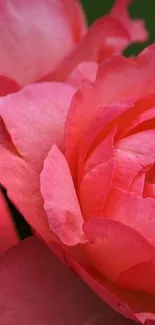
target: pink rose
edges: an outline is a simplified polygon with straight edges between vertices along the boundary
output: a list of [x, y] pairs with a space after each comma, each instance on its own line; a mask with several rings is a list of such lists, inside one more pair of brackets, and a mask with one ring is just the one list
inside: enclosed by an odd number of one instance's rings
[[131, 20], [127, 13], [126, 7], [129, 1], [123, 1], [117, 0], [111, 13], [95, 22], [87, 32], [86, 22], [79, 0], [42, 0], [34, 1], [14, 0], [8, 1], [2, 0], [0, 6], [0, 95], [5, 95], [11, 92], [15, 92], [25, 85], [31, 83], [41, 80], [45, 81], [50, 80], [65, 80], [78, 63], [88, 60], [94, 60], [99, 61], [113, 53], [119, 52], [129, 45], [131, 42], [138, 41], [142, 42], [147, 39], [147, 34], [142, 21]]
[[[115, 309], [129, 318], [143, 322], [148, 318], [155, 318], [155, 303], [152, 297], [155, 293], [154, 276], [154, 258], [155, 254], [154, 231], [154, 135], [155, 99], [154, 64], [155, 46], [148, 48], [136, 59], [128, 59], [115, 54], [134, 38], [144, 39], [144, 29], [137, 21], [133, 23], [128, 17], [125, 8], [128, 1], [117, 1], [116, 5], [108, 17], [103, 18], [95, 23], [74, 51], [61, 62], [44, 80], [65, 80], [65, 82], [42, 82], [27, 86], [14, 94], [0, 98], [0, 182], [6, 188], [8, 196], [31, 226], [36, 236], [41, 237], [57, 255], [85, 280], [98, 295]], [[0, 245], [2, 254], [19, 240], [4, 200], [0, 197], [1, 214], [0, 229]], [[118, 44], [116, 41], [120, 36], [118, 25], [124, 31]], [[101, 44], [103, 25], [106, 36]], [[124, 23], [124, 14], [126, 25], [126, 30]], [[117, 14], [121, 19], [116, 19]]]
[[111, 57], [99, 65], [95, 81], [86, 80], [82, 82], [78, 91], [73, 86], [61, 83], [43, 83], [25, 87], [20, 92], [1, 98], [0, 107], [1, 120], [0, 173], [1, 184], [8, 190], [8, 195], [38, 235], [44, 239], [57, 255], [85, 280], [98, 295], [115, 309], [129, 318], [143, 322], [148, 318], [154, 318], [155, 314], [154, 258], [155, 254], [154, 227], [155, 220], [154, 215], [155, 208], [154, 193], [154, 171], [155, 153], [154, 148], [155, 126], [154, 122], [155, 114], [155, 88], [154, 73], [155, 63], [154, 59], [155, 49], [154, 45], [140, 54], [137, 59], [128, 59], [118, 55]]

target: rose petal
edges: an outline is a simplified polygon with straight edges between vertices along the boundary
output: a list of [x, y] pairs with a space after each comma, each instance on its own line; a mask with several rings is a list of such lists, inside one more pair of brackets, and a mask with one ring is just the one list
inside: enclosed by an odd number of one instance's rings
[[1, 99], [0, 104], [0, 114], [10, 135], [14, 145], [19, 153], [36, 171], [40, 172], [42, 168], [44, 160], [52, 144], [55, 143], [63, 147], [64, 124], [68, 108], [75, 91], [75, 88], [69, 85], [60, 83], [44, 83], [42, 84], [37, 84], [26, 87], [19, 92]]
[[43, 243], [35, 238], [31, 237], [16, 247], [8, 251], [8, 252], [1, 261], [0, 266], [1, 275], [0, 280], [0, 304], [1, 312], [0, 316], [1, 324], [10, 325], [38, 325], [42, 324], [47, 325], [65, 325], [63, 324], [82, 325], [88, 324], [95, 325], [102, 325], [105, 321], [107, 325], [111, 325], [114, 323], [118, 325], [132, 324], [132, 322], [127, 321], [122, 317], [114, 312], [106, 305], [76, 276], [72, 273], [57, 260]]
[[31, 0], [23, 1], [15, 0], [8, 3], [4, 0], [1, 2], [0, 21], [1, 40], [0, 43], [0, 74], [14, 79], [22, 86], [25, 84], [33, 82], [51, 70], [51, 68], [55, 67], [62, 58], [69, 53], [77, 42], [84, 34], [86, 29], [85, 22], [80, 5], [77, 1], [45, 0], [38, 0], [36, 6], [36, 2]]
[[106, 162], [112, 158], [114, 157], [114, 145], [113, 147], [115, 132], [116, 134], [116, 129], [115, 129], [111, 132], [105, 137], [101, 143], [97, 146], [87, 158], [83, 167], [83, 176], [87, 173], [91, 171], [93, 167], [94, 167], [104, 162]]
[[115, 187], [113, 187], [110, 193], [106, 202], [104, 213], [107, 218], [111, 218], [118, 221], [123, 224], [135, 229], [146, 238], [151, 245], [155, 246], [155, 235], [154, 237], [155, 229], [155, 217], [154, 219], [155, 211], [155, 200], [148, 198], [144, 199], [144, 198], [134, 194]]
[[[108, 59], [100, 64], [97, 75], [96, 83], [96, 87], [104, 89], [103, 95], [104, 97], [104, 105], [106, 105], [121, 100], [134, 97], [145, 96], [155, 91], [155, 83], [154, 76], [153, 72], [155, 68], [155, 63], [154, 59], [155, 51], [155, 43], [141, 52], [135, 60], [131, 60], [130, 58], [126, 58], [122, 56], [113, 56]], [[135, 80], [137, 81], [135, 84]]]
[[68, 83], [76, 87], [79, 87], [84, 80], [87, 80], [91, 82], [94, 82], [96, 77], [98, 66], [97, 62], [93, 61], [85, 61], [87, 62], [83, 62], [78, 65], [77, 66], [71, 73], [68, 77], [67, 80]]
[[[111, 131], [116, 124], [117, 121], [115, 119], [120, 115], [128, 108], [131, 103], [121, 103], [106, 107], [104, 105], [103, 89], [95, 87], [89, 83], [85, 83], [80, 89], [74, 96], [70, 107], [66, 121], [65, 132], [65, 145], [66, 151], [65, 149], [66, 156], [70, 166], [72, 173], [75, 174], [78, 153], [79, 149], [80, 142], [81, 140], [80, 157], [80, 165], [83, 164], [89, 148], [92, 143], [92, 139], [99, 134], [101, 130], [105, 129], [105, 133], [107, 131]], [[113, 122], [108, 130], [104, 127], [109, 123]], [[100, 106], [102, 108], [99, 110]]]
[[31, 169], [29, 165], [23, 160], [5, 148], [1, 144], [0, 149], [0, 181], [2, 185], [7, 189], [8, 195], [10, 199], [20, 211], [27, 221], [38, 234], [43, 237], [46, 242], [48, 242], [55, 238], [55, 237], [50, 230], [48, 225], [47, 218], [45, 212], [43, 208], [43, 200], [40, 191], [40, 182], [39, 177], [35, 171]]
[[111, 159], [107, 161], [102, 163], [101, 163], [95, 167], [89, 172], [85, 175], [81, 182], [80, 187], [80, 191], [79, 195], [81, 207], [84, 218], [85, 219], [87, 219], [91, 217], [101, 216], [102, 217], [103, 216], [104, 204], [111, 187], [112, 183], [112, 180], [114, 172], [114, 161], [115, 160]]
[[[141, 163], [142, 166], [148, 163], [148, 165], [155, 162], [155, 145], [154, 147], [155, 140], [155, 129], [150, 129], [152, 130], [146, 130], [121, 139], [115, 146], [117, 150], [125, 150], [127, 155], [130, 151], [134, 155], [137, 162]], [[144, 143], [143, 144], [143, 145], [140, 144]]]
[[0, 256], [2, 256], [5, 252], [6, 250], [12, 246], [17, 244], [19, 241], [19, 240], [15, 226], [13, 223], [12, 218], [9, 212], [6, 204], [2, 194], [0, 193]]
[[117, 282], [121, 287], [126, 288], [130, 288], [142, 291], [152, 295], [155, 295], [155, 276], [154, 278], [155, 270], [155, 257], [146, 261], [138, 264], [128, 269], [121, 273], [117, 280]]
[[44, 208], [47, 214], [50, 227], [54, 233], [58, 236], [63, 243], [70, 246], [85, 242], [85, 237], [82, 228], [83, 219], [81, 213], [80, 208], [69, 169], [67, 162], [62, 154], [56, 146], [53, 146], [49, 152], [47, 157], [44, 163], [44, 167], [41, 176], [41, 192], [43, 196], [44, 200]]
[[96, 267], [99, 272], [109, 279], [115, 282], [122, 271], [123, 271], [136, 264], [147, 260], [155, 255], [155, 248], [149, 244], [149, 242], [138, 232], [130, 227], [125, 225], [118, 221], [109, 219], [101, 218], [93, 218], [84, 223], [83, 228], [86, 235], [90, 243], [85, 244], [85, 249], [89, 257], [93, 263], [93, 266]]
[[123, 50], [129, 45], [130, 41], [130, 36], [128, 32], [124, 26], [117, 20], [109, 16], [105, 17], [102, 17], [93, 23], [93, 24], [89, 29], [85, 37], [81, 41], [77, 47], [63, 60], [60, 63], [55, 70], [41, 78], [40, 81], [50, 81], [55, 80], [60, 81], [65, 80], [68, 76], [75, 68], [79, 64], [85, 61], [94, 61], [99, 62], [104, 59], [115, 53], [118, 53]]
[[132, 0], [116, 0], [114, 3], [114, 5], [111, 12], [112, 17], [113, 17], [120, 20], [124, 25], [127, 29], [131, 36], [132, 41], [138, 41], [142, 42], [147, 40], [148, 38], [148, 34], [146, 28], [145, 30], [144, 22], [141, 20], [135, 20], [131, 19], [128, 13], [127, 8]]

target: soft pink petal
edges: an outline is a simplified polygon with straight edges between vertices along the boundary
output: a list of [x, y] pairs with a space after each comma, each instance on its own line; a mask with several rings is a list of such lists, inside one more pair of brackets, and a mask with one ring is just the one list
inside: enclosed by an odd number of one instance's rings
[[130, 288], [142, 291], [152, 295], [155, 295], [155, 276], [154, 278], [155, 270], [155, 255], [152, 259], [148, 259], [148, 261], [143, 262], [136, 265], [121, 273], [118, 279], [117, 278], [117, 282], [121, 287], [126, 288]]
[[88, 324], [95, 325], [101, 325], [105, 323], [108, 325], [126, 325], [124, 324], [132, 325], [133, 323], [126, 320], [118, 314], [114, 312], [102, 301], [76, 276], [59, 262], [51, 253], [46, 246], [35, 238], [31, 237], [16, 247], [8, 251], [8, 252], [1, 261], [0, 266], [1, 275], [0, 280], [0, 306], [1, 310], [0, 317], [1, 324], [10, 325], [62, 325], [66, 324], [79, 325], [84, 325]]
[[63, 9], [69, 22], [72, 29], [72, 31], [75, 43], [79, 41], [86, 33], [87, 29], [87, 25], [86, 18], [83, 8], [80, 1], [78, 0], [61, 0], [62, 6], [63, 4]]
[[85, 242], [85, 237], [82, 228], [83, 220], [80, 209], [74, 186], [68, 166], [64, 156], [55, 145], [49, 152], [47, 157], [44, 163], [44, 167], [41, 176], [41, 192], [43, 196], [44, 200], [44, 208], [47, 214], [49, 225], [51, 229], [60, 239], [63, 243], [70, 246]]
[[16, 229], [9, 211], [8, 210], [6, 203], [1, 192], [0, 193], [0, 256], [2, 256], [4, 254], [6, 250], [12, 246], [17, 244], [19, 241], [18, 235]]
[[146, 130], [121, 139], [116, 145], [115, 147], [120, 150], [125, 150], [126, 154], [131, 152], [135, 157], [136, 160], [140, 162], [142, 166], [148, 163], [148, 165], [152, 163], [154, 163], [155, 159], [155, 129], [149, 129], [151, 130]]
[[94, 61], [99, 62], [104, 59], [115, 53], [118, 53], [128, 46], [131, 40], [128, 32], [121, 22], [109, 16], [105, 16], [107, 17], [102, 17], [97, 20], [93, 24], [89, 29], [85, 37], [81, 41], [77, 47], [63, 60], [60, 63], [55, 70], [50, 73], [42, 78], [41, 77], [41, 81], [48, 81], [55, 80], [60, 81], [65, 80], [68, 76], [75, 68], [79, 64], [85, 61]]
[[86, 29], [84, 16], [82, 13], [82, 9], [77, 1], [50, 0], [26, 1], [22, 0], [8, 1], [2, 0], [0, 6], [0, 74], [16, 80], [21, 85], [33, 82], [53, 69], [60, 61], [66, 55], [73, 49], [75, 44], [83, 37]]
[[37, 171], [41, 171], [43, 164], [43, 162], [52, 144], [56, 143], [63, 148], [64, 134], [64, 123], [69, 106], [76, 89], [69, 85], [60, 83], [44, 83], [42, 84], [36, 84], [26, 87], [19, 92], [1, 99], [0, 102], [0, 114], [15, 146], [19, 154]]
[[[155, 150], [154, 146], [155, 138], [155, 130], [146, 130], [141, 132], [140, 132], [124, 138], [117, 142], [115, 146], [115, 159], [116, 165], [114, 179], [114, 185], [123, 189], [131, 191], [135, 191], [133, 187], [134, 186], [133, 182], [137, 181], [135, 178], [140, 176], [140, 174], [144, 174], [146, 170], [150, 165], [154, 163], [155, 159]], [[143, 179], [142, 183], [139, 183], [139, 189], [137, 189], [138, 193], [143, 193], [144, 184]], [[137, 187], [138, 182], [136, 186]]]
[[112, 17], [113, 17], [121, 21], [122, 23], [127, 29], [130, 34], [132, 41], [138, 41], [142, 42], [147, 40], [148, 38], [148, 34], [143, 21], [141, 20], [139, 20], [131, 19], [128, 13], [127, 6], [129, 6], [130, 2], [133, 2], [130, 0], [116, 0], [112, 9], [111, 13]]
[[17, 82], [12, 79], [2, 76], [0, 76], [0, 96], [6, 96], [8, 94], [16, 92], [20, 90], [20, 87], [17, 83]]
[[49, 228], [48, 224], [47, 217], [43, 208], [43, 199], [40, 192], [40, 182], [38, 174], [22, 159], [18, 156], [14, 154], [10, 151], [6, 149], [1, 145], [0, 148], [0, 182], [6, 189], [9, 197], [12, 201], [35, 231], [47, 242], [48, 242], [55, 238], [52, 232]]
[[129, 192], [127, 192], [121, 189], [113, 187], [108, 197], [104, 211], [104, 216], [120, 222], [125, 225], [129, 226], [134, 229], [135, 229], [145, 237], [151, 245], [155, 246], [155, 235], [154, 237], [155, 229], [155, 200], [148, 198], [144, 198]]
[[87, 62], [83, 62], [78, 65], [77, 66], [71, 73], [68, 77], [67, 80], [68, 83], [76, 87], [79, 87], [84, 80], [87, 80], [91, 82], [94, 82], [96, 77], [98, 66], [97, 62], [93, 61], [85, 61]]
[[[132, 185], [136, 177], [138, 177], [143, 174], [144, 176], [144, 167], [150, 164], [151, 164], [150, 157], [146, 158], [145, 161], [143, 159], [143, 166], [141, 163], [141, 156], [135, 154], [134, 152], [126, 150], [123, 150], [119, 148], [115, 150], [115, 172], [113, 182], [116, 187], [119, 187], [125, 190], [132, 191]], [[139, 192], [143, 192], [143, 190], [140, 186], [139, 191]]]
[[102, 218], [93, 218], [84, 223], [83, 229], [90, 243], [85, 244], [85, 249], [94, 266], [102, 275], [115, 282], [116, 282], [117, 278], [121, 272], [136, 264], [147, 260], [155, 255], [155, 248], [149, 244], [149, 242], [138, 232], [130, 227], [125, 225], [120, 222], [114, 220]]

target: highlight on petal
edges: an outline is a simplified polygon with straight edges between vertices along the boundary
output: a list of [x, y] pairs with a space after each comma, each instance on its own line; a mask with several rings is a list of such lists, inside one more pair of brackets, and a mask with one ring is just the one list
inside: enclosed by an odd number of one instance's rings
[[122, 23], [128, 31], [130, 35], [133, 42], [143, 42], [147, 40], [148, 38], [148, 33], [145, 27], [144, 21], [143, 20], [133, 19], [129, 16], [128, 9], [129, 8], [127, 8], [132, 1], [133, 0], [115, 0], [114, 5], [110, 13], [112, 17], [116, 18], [117, 19], [122, 22]]
[[45, 160], [43, 170], [41, 174], [41, 192], [44, 199], [44, 208], [47, 214], [49, 224], [50, 228], [60, 239], [63, 243], [70, 246], [75, 245], [79, 243], [84, 243], [86, 240], [82, 228], [83, 220], [80, 209], [74, 186], [67, 162], [64, 156], [56, 146], [53, 146], [49, 152], [48, 156]]
[[17, 244], [19, 242], [19, 238], [14, 224], [10, 213], [8, 209], [4, 198], [0, 190], [0, 257], [12, 246]]
[[94, 61], [87, 61], [80, 63], [71, 73], [68, 77], [66, 81], [70, 84], [76, 87], [79, 87], [83, 81], [87, 80], [91, 82], [94, 82], [96, 78], [97, 70], [99, 65]]
[[0, 115], [15, 147], [20, 156], [30, 164], [34, 170], [40, 172], [42, 168], [44, 160], [53, 143], [57, 143], [63, 149], [64, 133], [64, 126], [65, 120], [70, 103], [75, 92], [75, 88], [69, 85], [61, 83], [56, 83], [51, 83], [36, 84], [24, 87], [20, 92], [5, 97], [0, 100]]
[[113, 311], [102, 301], [76, 276], [63, 265], [49, 250], [44, 243], [32, 237], [21, 242], [21, 244], [9, 250], [5, 256], [0, 260], [0, 271], [1, 275], [0, 280], [0, 304], [1, 312], [0, 316], [1, 324], [10, 325], [37, 325], [41, 324], [48, 325], [62, 325], [66, 324], [79, 325], [84, 325], [88, 324], [95, 325], [101, 325], [105, 323], [108, 325], [116, 324], [117, 325], [133, 325], [133, 323]]
[[57, 65], [61, 59], [72, 51], [75, 45], [83, 36], [86, 30], [85, 18], [79, 3], [77, 1], [47, 0], [41, 0], [35, 1], [27, 0], [26, 2], [17, 0], [7, 2], [3, 0], [1, 1], [0, 20], [0, 74], [10, 78], [14, 78], [21, 86], [35, 81], [42, 76], [46, 74]]
[[155, 255], [155, 248], [149, 244], [149, 242], [137, 231], [115, 220], [103, 218], [97, 218], [97, 217], [89, 220], [84, 223], [83, 228], [85, 234], [89, 241], [89, 243], [85, 244], [85, 250], [92, 262], [94, 267], [104, 276], [115, 283], [121, 272], [133, 266], [138, 263], [145, 261], [151, 258]]

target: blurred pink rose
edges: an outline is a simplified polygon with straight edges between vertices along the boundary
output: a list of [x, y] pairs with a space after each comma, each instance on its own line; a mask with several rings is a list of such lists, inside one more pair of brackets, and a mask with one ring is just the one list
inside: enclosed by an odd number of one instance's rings
[[52, 69], [68, 54], [69, 54], [84, 35], [87, 29], [84, 15], [79, 0], [26, 0], [12, 0], [8, 1], [2, 0], [0, 4], [0, 75], [11, 79], [12, 80], [6, 79], [8, 84], [12, 90], [13, 79], [21, 86], [35, 81], [42, 76], [46, 74]]
[[138, 41], [142, 42], [147, 39], [147, 34], [142, 21], [131, 20], [127, 13], [127, 6], [130, 1], [123, 0], [117, 0], [114, 7], [109, 15], [101, 18], [93, 24], [87, 32], [86, 22], [79, 0], [40, 0], [36, 1], [13, 0], [8, 1], [2, 0], [0, 3], [0, 95], [4, 95], [18, 91], [24, 85], [38, 81], [58, 80], [60, 81], [65, 80], [78, 63], [88, 60], [92, 60], [99, 61], [113, 53], [119, 52], [128, 46], [131, 42]]

